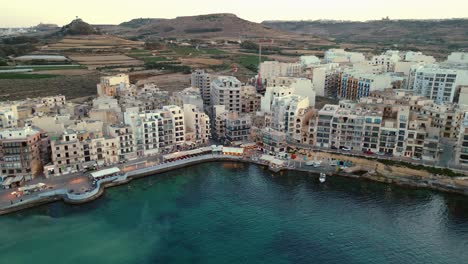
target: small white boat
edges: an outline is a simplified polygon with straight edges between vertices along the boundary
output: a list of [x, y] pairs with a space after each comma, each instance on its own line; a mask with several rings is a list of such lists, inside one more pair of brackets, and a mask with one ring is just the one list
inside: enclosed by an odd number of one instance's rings
[[304, 164], [307, 166], [311, 166], [316, 167], [314, 168], [320, 167], [321, 163], [320, 161], [308, 161]]
[[326, 180], [326, 174], [324, 173], [320, 173], [320, 175], [319, 179], [320, 183], [324, 183]]

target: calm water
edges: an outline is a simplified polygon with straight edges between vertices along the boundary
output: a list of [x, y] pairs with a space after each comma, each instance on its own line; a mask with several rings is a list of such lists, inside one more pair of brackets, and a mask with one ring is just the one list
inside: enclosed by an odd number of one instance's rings
[[123, 186], [108, 190], [101, 199], [87, 205], [73, 206], [57, 203], [7, 216], [0, 217], [0, 263], [257, 263], [468, 263], [468, 198], [420, 190], [409, 190], [386, 185], [340, 178], [330, 178], [321, 186], [316, 177], [295, 173], [275, 177], [258, 166], [217, 163], [196, 166], [132, 182], [130, 186]]

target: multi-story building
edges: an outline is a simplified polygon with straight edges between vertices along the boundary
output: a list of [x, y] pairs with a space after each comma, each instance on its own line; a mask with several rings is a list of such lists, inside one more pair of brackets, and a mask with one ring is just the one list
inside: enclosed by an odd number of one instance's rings
[[220, 140], [224, 139], [225, 129], [225, 119], [226, 109], [224, 105], [215, 105], [214, 107], [213, 105], [212, 126], [212, 134], [214, 138]]
[[51, 137], [52, 165], [49, 165], [44, 168], [44, 174], [47, 176], [51, 176], [67, 174], [76, 172], [80, 171], [84, 169], [83, 165], [84, 161], [84, 154], [78, 134], [76, 131], [70, 129], [63, 131], [63, 133], [59, 138]]
[[[118, 124], [120, 125], [109, 125], [107, 129], [108, 133], [110, 137], [118, 139], [118, 152], [119, 160], [123, 161], [125, 160], [129, 160], [137, 158], [138, 154], [138, 150], [137, 145], [142, 146], [142, 140], [138, 141], [134, 138], [132, 127], [128, 125]], [[144, 154], [140, 151], [141, 155]]]
[[364, 73], [357, 71], [347, 71], [342, 73], [341, 73], [338, 93], [338, 97], [343, 99], [356, 100], [365, 97], [369, 96], [372, 91], [382, 90], [392, 87], [392, 79], [389, 75], [385, 74], [377, 75]]
[[[302, 120], [299, 119], [300, 114], [304, 114], [301, 111], [309, 107], [308, 98], [303, 96], [293, 94], [274, 98], [271, 108], [271, 116], [270, 127], [277, 131], [284, 132], [290, 139], [299, 137], [299, 142], [302, 139], [301, 134], [301, 130]], [[295, 132], [297, 127], [299, 131], [298, 133]]]
[[261, 95], [257, 93], [256, 88], [253, 86], [242, 86], [240, 91], [241, 95], [241, 112], [244, 113], [252, 113], [256, 112], [260, 110], [261, 100]]
[[211, 75], [207, 73], [203, 70], [197, 70], [192, 73], [191, 78], [191, 87], [195, 87], [200, 89], [201, 96], [203, 100], [203, 104], [207, 106], [211, 104], [211, 79], [212, 79]]
[[58, 106], [63, 106], [67, 103], [66, 102], [65, 96], [61, 95], [56, 95], [58, 96], [49, 96], [41, 98], [41, 101], [45, 106], [50, 108]]
[[260, 64], [259, 68], [259, 72], [262, 79], [262, 83], [266, 85], [270, 85], [269, 80], [273, 79], [277, 77], [299, 77], [302, 72], [302, 65], [299, 63], [286, 63], [275, 61], [265, 61]]
[[468, 64], [468, 52], [453, 52], [448, 56], [447, 61], [448, 63], [461, 64]]
[[250, 137], [250, 129], [252, 124], [250, 116], [246, 114], [240, 114], [237, 112], [232, 111], [225, 114], [224, 127], [224, 132], [225, 140], [230, 144], [235, 144], [243, 142], [248, 141]]
[[120, 95], [121, 92], [125, 90], [130, 86], [129, 77], [128, 75], [124, 74], [118, 74], [120, 75], [110, 76], [105, 76], [101, 77], [100, 82], [97, 86], [97, 92], [98, 96], [108, 96], [112, 97]]
[[315, 132], [316, 134], [315, 138], [316, 146], [321, 147], [332, 147], [331, 141], [332, 137], [332, 127], [333, 119], [339, 109], [339, 105], [334, 105], [326, 104], [322, 109], [318, 111], [318, 113]]
[[363, 62], [366, 60], [364, 55], [362, 53], [352, 52], [348, 52], [342, 49], [330, 49], [325, 52], [324, 57], [324, 62], [327, 63], [354, 63]]
[[269, 128], [264, 128], [262, 131], [262, 145], [264, 152], [271, 154], [275, 154], [277, 153], [286, 151], [287, 146], [286, 135], [284, 132], [282, 132]]
[[458, 143], [456, 147], [455, 162], [459, 165], [465, 168], [468, 168], [468, 112], [466, 112], [463, 119], [461, 123], [458, 139]]
[[42, 148], [42, 139], [41, 132], [35, 128], [28, 126], [24, 128], [13, 128], [0, 130], [0, 175], [2, 179], [9, 176], [21, 176], [28, 180], [32, 179], [42, 173], [42, 167], [43, 165], [41, 156]]
[[327, 64], [318, 66], [313, 68], [312, 73], [312, 78], [314, 90], [316, 91], [317, 96], [322, 96], [336, 98], [339, 84], [341, 69], [339, 68], [339, 64], [335, 63], [330, 63], [332, 64]]
[[372, 65], [379, 65], [384, 66], [384, 71], [387, 72], [393, 72], [395, 69], [395, 64], [402, 59], [401, 58], [400, 56], [396, 54], [382, 54], [384, 55], [373, 56], [369, 63]]
[[184, 116], [186, 137], [186, 141], [196, 145], [200, 145], [207, 144], [211, 135], [211, 127], [210, 118], [200, 109], [195, 105], [185, 104], [183, 107], [184, 112]]
[[439, 104], [431, 103], [423, 106], [418, 112], [431, 117], [432, 122], [430, 127], [439, 128], [441, 132], [441, 137], [454, 139], [458, 137], [460, 124], [463, 117], [463, 112], [456, 105], [452, 104]]
[[456, 103], [456, 94], [459, 86], [464, 85], [468, 85], [468, 67], [459, 66], [459, 67], [449, 64], [442, 64], [420, 65], [412, 66], [408, 80], [409, 89], [412, 90], [417, 94], [421, 95], [433, 100], [434, 102], [439, 104], [446, 103]]
[[174, 92], [174, 93], [171, 99], [172, 99], [172, 104], [176, 105], [182, 108], [183, 108], [184, 104], [189, 104], [194, 105], [199, 109], [203, 110], [204, 108], [204, 103], [201, 96], [199, 88], [190, 87], [178, 92]]
[[11, 128], [17, 127], [18, 125], [18, 121], [16, 115], [13, 110], [9, 107], [4, 107], [6, 108], [0, 108], [0, 129]]
[[227, 111], [232, 111], [241, 112], [241, 98], [240, 94], [241, 86], [241, 82], [234, 77], [230, 76], [220, 76], [211, 81], [211, 106], [218, 105], [224, 105]]

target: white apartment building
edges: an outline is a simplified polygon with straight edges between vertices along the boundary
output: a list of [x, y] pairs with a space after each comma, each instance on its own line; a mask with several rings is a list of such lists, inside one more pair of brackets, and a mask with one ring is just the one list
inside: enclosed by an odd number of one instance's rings
[[189, 104], [194, 105], [199, 109], [203, 110], [204, 105], [200, 91], [200, 88], [190, 87], [178, 92], [174, 92], [174, 93], [171, 99], [172, 99], [172, 104], [176, 105], [182, 108], [183, 108], [184, 104]]
[[0, 106], [0, 129], [9, 128], [13, 128], [18, 126], [18, 121], [15, 113], [12, 109], [8, 107], [2, 108]]
[[339, 105], [334, 105], [326, 104], [322, 109], [318, 111], [318, 115], [317, 117], [315, 133], [316, 133], [316, 146], [321, 147], [332, 147], [331, 141], [332, 137], [332, 127], [333, 119], [340, 107]]
[[432, 64], [436, 62], [436, 60], [433, 56], [429, 56], [425, 55], [421, 52], [417, 52], [409, 51], [405, 54], [404, 60], [408, 62], [420, 62], [430, 64]]
[[[296, 125], [296, 120], [297, 120], [301, 111], [309, 107], [308, 98], [303, 96], [292, 94], [293, 95], [288, 95], [274, 98], [271, 108], [271, 120], [270, 127], [275, 130], [286, 133], [288, 137], [293, 138], [296, 130], [297, 125], [301, 125], [300, 123]], [[298, 129], [302, 129], [299, 126]]]
[[191, 142], [191, 145], [200, 145], [207, 144], [211, 135], [211, 127], [210, 118], [199, 108], [196, 105], [186, 104], [183, 107], [184, 114], [185, 128], [186, 139], [187, 143]]
[[232, 111], [241, 112], [241, 95], [240, 97], [241, 82], [237, 78], [230, 76], [219, 76], [212, 80], [211, 85], [211, 106], [218, 105], [224, 105], [227, 111]]
[[323, 96], [336, 98], [339, 82], [341, 70], [338, 63], [332, 63], [330, 64], [326, 64], [318, 66], [313, 68], [312, 73], [312, 78], [313, 86], [317, 96]]
[[262, 81], [266, 85], [270, 85], [269, 80], [278, 77], [299, 77], [302, 72], [302, 65], [299, 63], [286, 63], [275, 61], [266, 61], [261, 63], [259, 67], [259, 71]]
[[197, 70], [192, 73], [191, 78], [191, 87], [195, 87], [200, 89], [201, 96], [205, 105], [210, 105], [211, 103], [211, 79], [212, 79], [211, 75], [207, 73], [203, 70]]
[[309, 56], [301, 56], [299, 60], [300, 63], [303, 68], [309, 67], [312, 66], [318, 65], [322, 62], [321, 61], [317, 56], [311, 55]]
[[461, 64], [468, 64], [468, 52], [453, 52], [448, 56], [447, 61], [448, 63]]
[[366, 60], [365, 56], [361, 53], [353, 52], [348, 52], [343, 49], [330, 49], [325, 52], [324, 57], [324, 61], [326, 64], [331, 63], [355, 63], [362, 62], [366, 61]]
[[384, 55], [380, 55], [374, 56], [372, 57], [369, 63], [372, 65], [379, 66], [383, 66], [385, 72], [394, 72], [396, 63], [401, 60], [400, 56], [395, 54], [391, 55], [390, 55], [382, 54]]
[[444, 64], [432, 64], [430, 65], [416, 65], [411, 68], [409, 79], [409, 89], [414, 91], [415, 93], [431, 99], [438, 104], [455, 102], [456, 93], [459, 86], [464, 85], [468, 85], [468, 67], [457, 67]]

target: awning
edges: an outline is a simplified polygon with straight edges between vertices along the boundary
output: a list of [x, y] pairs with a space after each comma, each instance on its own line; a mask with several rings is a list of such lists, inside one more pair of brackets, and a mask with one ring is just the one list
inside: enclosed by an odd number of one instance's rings
[[260, 158], [260, 159], [265, 161], [270, 162], [274, 159], [275, 159], [275, 157], [270, 155], [267, 155], [263, 154]]
[[12, 181], [13, 181], [13, 177], [9, 177], [5, 179], [2, 184], [3, 186], [7, 186], [11, 185]]
[[248, 144], [243, 144], [239, 147], [244, 148], [256, 148], [257, 146], [257, 144], [255, 143], [246, 143]]
[[45, 186], [45, 184], [43, 183], [37, 183], [39, 184], [25, 186], [23, 187], [18, 188], [18, 190], [24, 192], [24, 191], [28, 191], [32, 190], [39, 189]]
[[163, 159], [166, 160], [176, 159], [181, 157], [193, 155], [197, 155], [202, 153], [203, 152], [202, 149], [193, 149], [195, 150], [182, 151], [169, 154], [163, 156]]
[[91, 176], [94, 178], [98, 178], [114, 174], [120, 172], [120, 169], [116, 167], [112, 167], [114, 168], [110, 168], [94, 172], [91, 173]]
[[240, 155], [244, 153], [244, 149], [243, 148], [227, 147], [223, 147], [223, 153], [231, 153]]
[[22, 181], [23, 181], [24, 177], [25, 176], [19, 175], [13, 178], [12, 183], [18, 183]]

